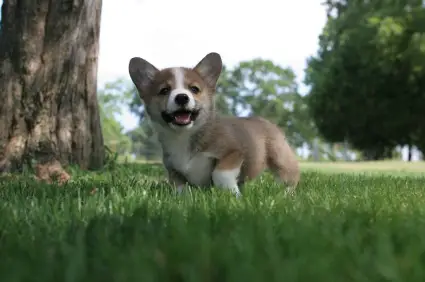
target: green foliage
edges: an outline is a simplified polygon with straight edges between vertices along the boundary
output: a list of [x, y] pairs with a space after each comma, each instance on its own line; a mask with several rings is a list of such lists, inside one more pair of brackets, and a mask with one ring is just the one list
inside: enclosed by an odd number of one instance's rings
[[104, 169], [114, 169], [118, 163], [118, 158], [119, 156], [117, 152], [111, 150], [109, 147], [105, 146], [105, 149], [106, 153]]
[[358, 0], [354, 1], [326, 1], [329, 14], [328, 21], [320, 37], [320, 46], [317, 56], [309, 58], [306, 79], [306, 83], [312, 86], [308, 101], [310, 111], [320, 133], [330, 142], [340, 142], [347, 140], [356, 148], [361, 150], [370, 158], [377, 159], [385, 157], [397, 145], [419, 145], [423, 128], [425, 100], [425, 71], [423, 63], [425, 59], [425, 8], [422, 1], [379, 0], [375, 1]]
[[[254, 60], [242, 62], [236, 66], [228, 75], [232, 87], [230, 91], [224, 93], [232, 93], [232, 112], [239, 114], [246, 112], [250, 115], [262, 116], [279, 125], [285, 132], [292, 145], [298, 147], [305, 143], [310, 143], [316, 134], [315, 129], [311, 120], [304, 97], [299, 94], [294, 72], [289, 68], [284, 68], [275, 64], [271, 60], [255, 59]], [[239, 111], [234, 111], [235, 108], [239, 108]]]
[[238, 106], [243, 102], [242, 97], [239, 96], [238, 80], [235, 76], [234, 71], [229, 69], [225, 66], [223, 66], [223, 69], [218, 81], [216, 89], [215, 104], [216, 102], [216, 109], [220, 114], [225, 115], [237, 116], [239, 111], [238, 110]]
[[161, 147], [158, 141], [157, 141], [155, 133], [148, 120], [144, 119], [139, 126], [132, 130], [127, 133], [127, 134], [132, 141], [132, 153], [147, 160], [152, 160], [159, 159], [161, 155]]
[[142, 101], [134, 84], [132, 84], [131, 88], [129, 88], [130, 95], [131, 97], [130, 101], [127, 105], [131, 113], [138, 117], [139, 121], [139, 126], [129, 131], [126, 135], [132, 140], [132, 145], [131, 152], [137, 156], [149, 160], [154, 160], [159, 158], [161, 153], [161, 149], [159, 144], [155, 136], [153, 129], [150, 124], [149, 120], [145, 119], [144, 110], [144, 106]]
[[245, 195], [239, 200], [229, 193], [219, 190], [206, 192], [196, 191], [177, 197], [167, 191], [162, 169], [156, 166], [138, 165], [123, 165], [112, 171], [93, 173], [74, 171], [72, 182], [62, 187], [37, 183], [32, 178], [0, 179], [0, 232], [1, 236], [0, 253], [0, 275], [3, 281], [89, 281], [93, 282], [156, 281], [231, 281], [236, 282], [281, 281], [424, 281], [423, 254], [425, 250], [425, 226], [423, 220], [425, 209], [423, 178], [368, 176], [336, 174], [331, 177], [325, 174], [306, 172], [295, 196], [287, 196], [269, 174], [248, 185]]
[[111, 83], [106, 84], [104, 88], [97, 92], [98, 98], [101, 123], [105, 146], [106, 146], [111, 150], [120, 154], [124, 154], [129, 152], [131, 147], [131, 141], [129, 137], [124, 134], [122, 125], [117, 120], [117, 115], [122, 114], [123, 107], [128, 104], [131, 97], [131, 93], [129, 90], [129, 83], [121, 78]]
[[131, 90], [131, 100], [129, 104], [128, 105], [129, 108], [131, 113], [132, 113], [139, 118], [139, 124], [143, 124], [142, 123], [144, 119], [144, 107], [142, 101], [136, 88], [134, 84], [133, 83]]
[[145, 118], [144, 111], [144, 106], [142, 101], [134, 84], [131, 89], [131, 101], [128, 105], [130, 112], [136, 116], [139, 120], [139, 125], [135, 128], [129, 131], [126, 135], [132, 140], [132, 145], [131, 152], [138, 157], [141, 157], [145, 159], [150, 160], [159, 159], [161, 152], [161, 148], [157, 140], [154, 132], [149, 120]]

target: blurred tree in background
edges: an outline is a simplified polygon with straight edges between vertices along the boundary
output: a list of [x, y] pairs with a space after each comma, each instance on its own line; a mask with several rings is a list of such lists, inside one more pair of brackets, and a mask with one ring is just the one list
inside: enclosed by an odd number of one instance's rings
[[424, 121], [425, 95], [425, 8], [424, 1], [392, 0], [384, 0], [368, 1], [364, 0], [342, 1], [328, 0], [326, 4], [328, 13], [328, 20], [320, 37], [319, 48], [317, 55], [309, 59], [306, 74], [306, 83], [312, 87], [308, 97], [308, 103], [311, 114], [321, 135], [329, 142], [342, 142], [346, 140], [355, 148], [361, 150], [365, 159], [376, 160], [390, 157], [396, 145], [418, 146], [423, 151], [425, 147]]
[[105, 145], [112, 151], [116, 152], [121, 155], [125, 155], [131, 152], [132, 141], [129, 136], [125, 135], [123, 127], [117, 119], [117, 116], [122, 114], [123, 110], [130, 102], [133, 94], [131, 91], [132, 89], [129, 81], [126, 81], [122, 79], [119, 79], [111, 83], [107, 83], [98, 93], [99, 109], [103, 136]]
[[285, 132], [291, 144], [296, 147], [300, 147], [305, 143], [310, 143], [315, 135], [315, 128], [310, 118], [305, 100], [299, 93], [294, 72], [289, 68], [283, 68], [268, 60], [254, 59], [254, 60], [242, 62], [236, 66], [232, 70], [229, 75], [232, 87], [227, 90], [225, 86], [221, 88], [222, 93], [218, 92], [218, 96], [222, 95], [225, 96], [230, 94], [234, 102], [231, 104], [232, 108], [236, 104], [240, 111], [232, 111], [233, 114], [240, 115], [245, 112], [249, 115], [255, 115], [264, 117], [278, 124]]

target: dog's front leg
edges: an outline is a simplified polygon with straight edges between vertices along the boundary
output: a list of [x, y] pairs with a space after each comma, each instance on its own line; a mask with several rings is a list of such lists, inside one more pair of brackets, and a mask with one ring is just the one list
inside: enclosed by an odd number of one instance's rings
[[167, 168], [168, 176], [168, 180], [171, 185], [175, 188], [178, 194], [181, 194], [187, 182], [184, 176], [182, 175], [174, 169], [172, 168]]
[[226, 155], [222, 158], [217, 161], [215, 168], [212, 173], [212, 177], [214, 185], [218, 186], [229, 190], [239, 197], [241, 193], [238, 186], [238, 177], [240, 173], [241, 167], [243, 160], [242, 153], [235, 151]]

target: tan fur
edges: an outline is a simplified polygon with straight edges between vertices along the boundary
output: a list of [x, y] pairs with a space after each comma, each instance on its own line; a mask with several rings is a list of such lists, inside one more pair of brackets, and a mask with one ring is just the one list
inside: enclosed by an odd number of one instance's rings
[[[179, 189], [186, 183], [202, 186], [207, 186], [212, 184], [231, 189], [234, 193], [239, 194], [239, 187], [246, 181], [254, 179], [268, 167], [278, 179], [288, 184], [292, 189], [297, 186], [299, 179], [299, 169], [298, 162], [283, 133], [276, 125], [261, 117], [226, 117], [218, 116], [215, 111], [214, 97], [216, 84], [222, 68], [221, 57], [215, 53], [210, 53], [199, 62], [193, 69], [180, 67], [160, 70], [141, 58], [133, 58], [129, 65], [129, 73], [145, 105], [145, 109], [157, 133], [163, 152], [163, 162], [168, 174], [168, 178], [171, 184]], [[168, 122], [163, 115], [174, 117], [176, 106], [173, 99], [180, 92], [188, 94], [192, 102], [180, 108], [191, 111], [191, 124], [176, 125], [174, 120]], [[193, 91], [195, 86], [199, 91]]]
[[297, 186], [299, 179], [299, 167], [297, 158], [280, 129], [274, 124], [263, 118], [259, 117], [217, 117], [208, 124], [208, 129], [198, 142], [202, 147], [201, 151], [206, 152], [219, 160], [217, 167], [225, 169], [232, 169], [238, 166], [238, 163], [242, 163], [239, 181], [243, 182], [254, 179], [268, 167], [279, 179], [291, 186]]
[[[218, 161], [216, 165], [216, 169], [223, 170], [231, 170], [236, 169], [240, 167], [244, 159], [244, 155], [238, 149], [234, 149], [232, 150], [228, 150], [228, 152], [220, 157], [217, 157]], [[212, 155], [214, 155], [215, 147], [218, 144], [212, 144], [211, 149], [213, 150], [207, 150], [209, 149], [204, 150], [204, 152], [208, 152]]]

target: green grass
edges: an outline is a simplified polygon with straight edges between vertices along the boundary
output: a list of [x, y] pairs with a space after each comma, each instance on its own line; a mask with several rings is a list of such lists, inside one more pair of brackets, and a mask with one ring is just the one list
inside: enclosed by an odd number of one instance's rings
[[220, 190], [204, 191], [193, 190], [182, 196], [175, 196], [167, 189], [161, 168], [153, 165], [119, 165], [114, 171], [95, 173], [73, 172], [73, 181], [62, 187], [37, 183], [27, 177], [9, 177], [0, 179], [0, 281], [68, 281], [113, 282], [132, 281], [217, 281], [246, 282], [287, 281], [425, 281], [425, 178], [404, 176], [394, 177], [385, 175], [329, 174], [310, 171], [305, 171], [295, 196], [286, 195], [268, 174], [247, 185], [244, 197], [240, 199]]
[[395, 161], [379, 161], [357, 162], [341, 162], [343, 161], [335, 162], [301, 162], [301, 167], [305, 170], [312, 170], [327, 173], [351, 173], [374, 174], [379, 174], [410, 176], [425, 176], [425, 162], [423, 161], [417, 162], [419, 161], [411, 162], [399, 161], [393, 160]]

